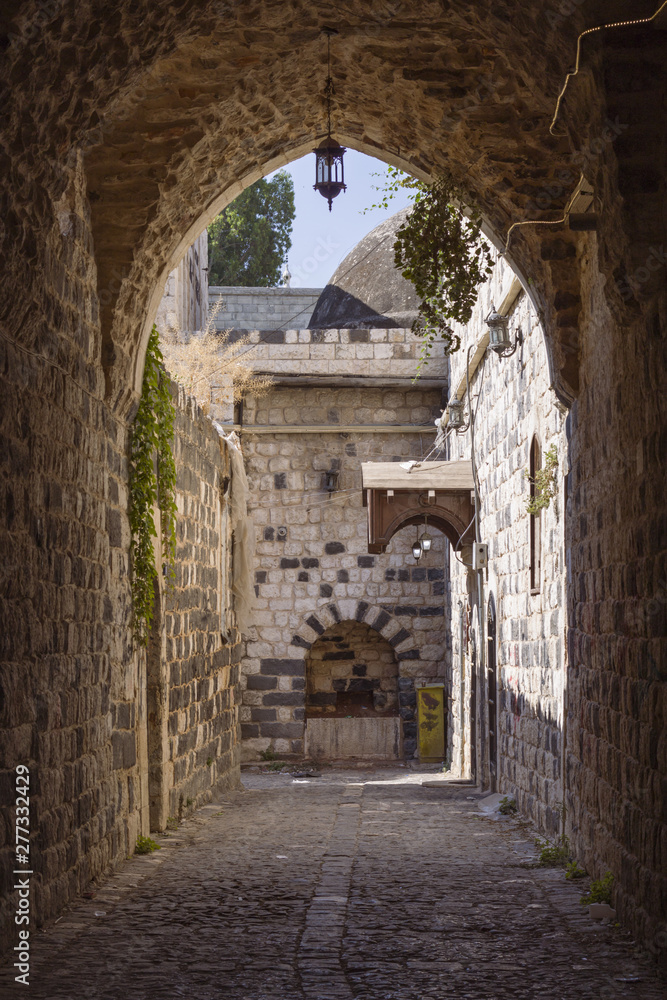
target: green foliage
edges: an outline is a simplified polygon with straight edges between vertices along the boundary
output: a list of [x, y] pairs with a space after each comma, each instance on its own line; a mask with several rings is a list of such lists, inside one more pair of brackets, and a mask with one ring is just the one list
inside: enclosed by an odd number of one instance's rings
[[277, 759], [277, 756], [271, 747], [259, 752], [259, 756], [266, 761], [272, 761]]
[[563, 836], [553, 844], [546, 840], [536, 838], [535, 843], [540, 852], [537, 864], [542, 867], [565, 867], [569, 863], [570, 857], [570, 847], [568, 838]]
[[493, 268], [491, 248], [481, 234], [481, 215], [474, 209], [465, 214], [460, 206], [466, 203], [465, 195], [448, 176], [441, 176], [429, 186], [390, 166], [378, 203], [371, 207], [386, 208], [399, 189], [414, 191], [414, 208], [397, 232], [394, 247], [396, 267], [412, 282], [420, 299], [419, 315], [413, 324], [413, 332], [422, 336], [422, 347], [418, 370], [427, 362], [436, 339], [444, 341], [446, 354], [451, 354], [460, 348], [460, 338], [450, 329], [449, 320], [465, 324], [470, 318], [480, 284], [486, 281]]
[[281, 170], [269, 181], [262, 179], [244, 190], [208, 227], [209, 243], [209, 282], [213, 285], [229, 285], [270, 287], [278, 285], [285, 256], [291, 245], [291, 230], [295, 215], [293, 182], [290, 173]]
[[267, 766], [264, 770], [273, 771], [280, 771], [289, 765], [286, 763], [288, 762], [276, 760], [272, 760]]
[[211, 766], [213, 762], [213, 759], [210, 755], [207, 759], [206, 764], [207, 768]]
[[533, 516], [539, 514], [540, 510], [548, 508], [557, 491], [556, 470], [558, 466], [558, 459], [556, 446], [552, 445], [546, 453], [543, 467], [535, 472], [534, 478], [524, 472], [525, 477], [534, 485], [533, 495], [526, 500], [526, 511]]
[[140, 854], [142, 855], [152, 853], [153, 851], [161, 849], [159, 844], [156, 843], [152, 838], [141, 835], [137, 839], [135, 847], [135, 854]]
[[174, 817], [167, 817], [167, 830], [174, 830], [178, 829], [178, 820]]
[[571, 861], [566, 868], [566, 879], [571, 880], [577, 880], [585, 877], [587, 873], [583, 868], [579, 867], [577, 861]]
[[389, 165], [385, 174], [376, 173], [372, 175], [383, 179], [383, 185], [373, 185], [380, 195], [378, 202], [363, 210], [362, 214], [377, 208], [388, 209], [390, 203], [400, 190], [415, 190], [413, 200], [417, 201], [428, 192], [428, 185], [395, 167]]
[[590, 893], [582, 895], [580, 901], [582, 905], [589, 905], [595, 903], [606, 903], [612, 906], [612, 897], [614, 882], [614, 875], [608, 870], [602, 879], [592, 881], [589, 892]]
[[140, 405], [133, 425], [130, 456], [129, 516], [131, 532], [133, 627], [135, 640], [141, 645], [146, 645], [153, 615], [154, 599], [154, 583], [157, 577], [153, 541], [157, 534], [153, 515], [154, 505], [160, 509], [162, 534], [162, 557], [166, 565], [168, 579], [172, 580], [176, 541], [176, 509], [175, 495], [176, 469], [172, 450], [174, 419], [174, 407], [169, 389], [169, 380], [162, 366], [163, 358], [159, 347], [157, 328], [153, 326], [147, 349]]
[[499, 806], [499, 812], [503, 815], [512, 815], [517, 813], [517, 807], [515, 799], [504, 796], [501, 800]]

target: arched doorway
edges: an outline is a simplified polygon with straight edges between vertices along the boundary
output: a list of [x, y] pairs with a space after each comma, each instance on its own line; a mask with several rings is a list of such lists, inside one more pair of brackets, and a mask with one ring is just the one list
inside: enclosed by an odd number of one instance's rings
[[366, 623], [354, 621], [344, 621], [326, 630], [313, 645], [306, 660], [306, 753], [310, 756], [331, 759], [351, 757], [398, 759], [401, 749], [401, 732], [399, 708], [398, 665], [394, 649], [385, 638]]

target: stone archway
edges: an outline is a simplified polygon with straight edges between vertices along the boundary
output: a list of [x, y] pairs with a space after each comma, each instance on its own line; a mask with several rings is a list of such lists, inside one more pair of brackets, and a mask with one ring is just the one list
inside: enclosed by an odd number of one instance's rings
[[[4, 610], [3, 661], [8, 689], [19, 693], [6, 714], [12, 758], [35, 747], [85, 744], [76, 760], [100, 760], [100, 771], [82, 766], [81, 800], [109, 801], [122, 769], [109, 752], [113, 732], [107, 707], [125, 689], [132, 659], [128, 592], [127, 439], [152, 303], [179, 254], [217, 208], [264, 171], [311, 147], [324, 128], [322, 94], [312, 70], [322, 64], [321, 28], [331, 21], [331, 5], [313, 0], [306, 9], [287, 2], [145, 4], [123, 0], [108, 9], [93, 0], [64, 0], [56, 6], [28, 0], [3, 6], [0, 72], [10, 109], [2, 125], [2, 362]], [[562, 400], [571, 403], [567, 464], [568, 644], [572, 666], [568, 809], [570, 834], [593, 871], [614, 866], [620, 878], [619, 912], [645, 940], [657, 931], [661, 879], [655, 833], [659, 771], [660, 712], [657, 708], [664, 683], [660, 623], [664, 606], [662, 518], [664, 419], [661, 405], [667, 301], [664, 279], [664, 34], [657, 25], [599, 33], [584, 42], [582, 71], [569, 85], [555, 135], [548, 127], [581, 30], [623, 17], [624, 4], [590, 0], [565, 17], [537, 2], [407, 3], [335, 10], [339, 35], [333, 66], [337, 87], [336, 120], [340, 141], [428, 178], [446, 169], [468, 190], [501, 240], [514, 222], [542, 221], [515, 231], [510, 253], [518, 271], [530, 277], [555, 362], [555, 380]], [[62, 834], [58, 816], [78, 809], [56, 781], [44, 827], [54, 864], [36, 902], [37, 913], [56, 914], [63, 890], [73, 893], [83, 872], [95, 875], [127, 849], [124, 820], [136, 810], [127, 791], [91, 839]], [[558, 221], [581, 173], [592, 183], [598, 233], [576, 233]], [[658, 3], [638, 0], [632, 14], [650, 16]], [[81, 705], [76, 727], [61, 705]], [[71, 677], [85, 679], [87, 695], [77, 693]], [[66, 611], [56, 594], [68, 587]]]
[[352, 757], [367, 759], [397, 759], [401, 752], [401, 731], [399, 705], [399, 666], [394, 648], [368, 624], [347, 620], [328, 628], [313, 644], [306, 657], [306, 713], [305, 752], [307, 756], [328, 759]]

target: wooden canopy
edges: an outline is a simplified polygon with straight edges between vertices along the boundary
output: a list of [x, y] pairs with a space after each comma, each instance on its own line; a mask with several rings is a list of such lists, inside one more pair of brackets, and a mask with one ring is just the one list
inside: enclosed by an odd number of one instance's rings
[[436, 461], [416, 463], [362, 463], [362, 480], [364, 503], [368, 509], [368, 550], [372, 553], [383, 553], [394, 534], [407, 525], [423, 523], [428, 515], [428, 523], [444, 533], [456, 549], [469, 543], [473, 536], [472, 522], [474, 516], [472, 463], [468, 460], [450, 462]]

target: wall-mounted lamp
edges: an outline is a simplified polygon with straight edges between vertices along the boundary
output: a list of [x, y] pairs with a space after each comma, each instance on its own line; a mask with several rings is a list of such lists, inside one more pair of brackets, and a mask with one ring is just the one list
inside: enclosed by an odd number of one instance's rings
[[467, 429], [467, 425], [464, 414], [464, 401], [454, 396], [448, 401], [448, 409], [449, 413], [448, 424], [453, 430]]
[[517, 328], [514, 344], [512, 344], [509, 332], [509, 318], [498, 313], [492, 303], [490, 314], [484, 319], [489, 329], [489, 347], [500, 357], [511, 357], [517, 349], [518, 345], [523, 343], [523, 336], [521, 330]]
[[338, 489], [339, 473], [336, 469], [331, 469], [324, 473], [324, 489], [330, 494], [334, 492]]

